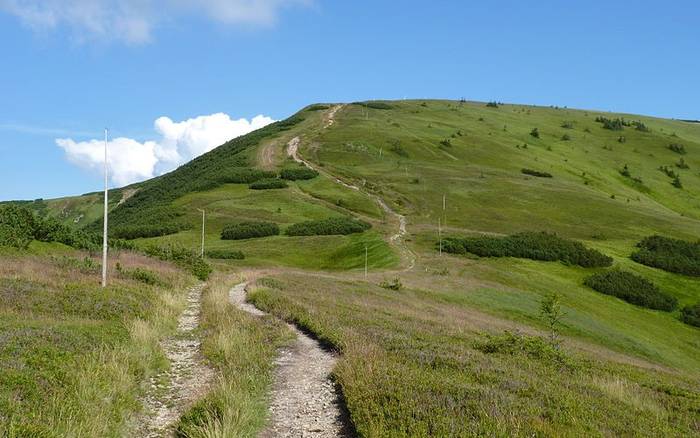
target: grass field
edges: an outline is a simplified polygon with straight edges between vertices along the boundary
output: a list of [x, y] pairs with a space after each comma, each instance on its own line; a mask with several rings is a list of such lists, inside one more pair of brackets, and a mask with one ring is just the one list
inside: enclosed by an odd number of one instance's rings
[[141, 410], [138, 398], [147, 377], [167, 367], [168, 363], [158, 345], [157, 340], [175, 328], [177, 316], [184, 306], [184, 288], [193, 282], [189, 276], [167, 263], [128, 253], [115, 254], [113, 261], [121, 263], [124, 273], [136, 268], [148, 270], [163, 283], [159, 286], [147, 285], [110, 269], [110, 286], [104, 290], [99, 287], [99, 264], [93, 258], [61, 245], [33, 242], [27, 253], [3, 249], [0, 258], [0, 437], [123, 436], [133, 430], [135, 417]]
[[[198, 251], [201, 241], [201, 208], [206, 210], [205, 248], [243, 251], [245, 260], [211, 261], [220, 273], [204, 294], [205, 353], [222, 375], [221, 383], [182, 423], [191, 425], [205, 417], [205, 431], [226, 430], [248, 436], [263, 426], [265, 396], [274, 349], [288, 338], [273, 319], [253, 320], [223, 302], [235, 273], [252, 270], [275, 276], [281, 287], [258, 289], [251, 298], [257, 305], [286, 320], [293, 321], [343, 351], [335, 373], [360, 436], [579, 436], [586, 435], [693, 436], [700, 433], [700, 329], [679, 321], [680, 308], [700, 301], [700, 279], [641, 265], [629, 259], [641, 239], [654, 233], [696, 242], [700, 233], [700, 124], [631, 115], [505, 104], [492, 107], [480, 102], [406, 100], [367, 107], [350, 103], [337, 110], [332, 126], [327, 123], [328, 111], [301, 111], [291, 124], [233, 143], [184, 170], [204, 179], [231, 166], [256, 167], [271, 171], [299, 166], [286, 156], [285, 144], [299, 136], [299, 153], [322, 172], [316, 179], [288, 182], [289, 188], [252, 191], [247, 184], [211, 184], [187, 192], [162, 207], [189, 226], [174, 234], [134, 240], [137, 246], [179, 244]], [[576, 240], [613, 258], [613, 268], [637, 273], [677, 299], [681, 306], [670, 313], [646, 309], [584, 287], [584, 278], [603, 269], [581, 268], [556, 262], [437, 254], [438, 222], [443, 237], [501, 235], [527, 231], [545, 231]], [[373, 224], [369, 231], [343, 236], [287, 237], [283, 231], [294, 223], [351, 215]], [[32, 207], [71, 222], [76, 214], [98, 220], [99, 194], [37, 203]], [[554, 349], [541, 337], [548, 333], [539, 311], [542, 299], [553, 292], [560, 296], [564, 313], [561, 326], [562, 350]], [[107, 315], [89, 324], [104, 324], [94, 330], [71, 326], [78, 344], [100, 333], [100, 342], [118, 348], [131, 334]], [[220, 239], [225, 225], [245, 221], [264, 221], [278, 223], [282, 235], [233, 241]], [[27, 323], [23, 312], [66, 312], [33, 292], [37, 300], [0, 305], [10, 327]], [[397, 218], [381, 210], [373, 195], [407, 218], [408, 235], [397, 242], [388, 238], [397, 232]], [[44, 255], [8, 255], [2, 257], [32, 257], [53, 267], [49, 254], [75, 254], [65, 249], [32, 246]], [[112, 210], [132, 221], [138, 219], [127, 203], [119, 205], [115, 194]], [[597, 117], [627, 121], [621, 132], [603, 128]], [[36, 290], [29, 278], [21, 278], [5, 288]], [[396, 279], [404, 285], [398, 292], [378, 286]], [[71, 316], [88, 304], [67, 299]], [[168, 178], [176, 183], [189, 184], [178, 169]], [[115, 405], [110, 412], [129, 412], [134, 406]], [[668, 170], [678, 175], [683, 188], [674, 186]], [[335, 182], [335, 177], [360, 188], [356, 191]], [[137, 373], [146, 374], [161, 365], [155, 362]], [[682, 144], [685, 154], [672, 151], [670, 144]], [[74, 358], [70, 343], [58, 349]], [[114, 298], [107, 307], [129, 306]], [[365, 250], [370, 274], [364, 280]], [[110, 419], [110, 431], [123, 427]], [[642, 122], [646, 129], [635, 129], [633, 121]], [[67, 428], [62, 416], [54, 423]]]

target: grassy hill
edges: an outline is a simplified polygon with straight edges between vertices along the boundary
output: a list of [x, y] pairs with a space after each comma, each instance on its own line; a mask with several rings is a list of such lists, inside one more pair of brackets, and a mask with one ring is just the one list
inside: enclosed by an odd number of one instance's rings
[[[258, 277], [263, 270], [279, 287], [259, 287], [252, 297], [256, 305], [307, 329], [344, 353], [336, 373], [357, 431], [363, 436], [484, 435], [692, 435], [700, 432], [700, 328], [681, 322], [681, 308], [700, 302], [700, 278], [643, 265], [630, 258], [643, 238], [657, 234], [695, 243], [700, 235], [700, 123], [592, 111], [464, 101], [410, 100], [309, 106], [290, 118], [233, 140], [166, 175], [140, 184], [128, 196], [115, 196], [110, 230], [142, 247], [180, 244], [196, 250], [200, 244], [201, 208], [207, 212], [205, 244], [208, 251], [243, 251], [244, 260], [211, 260], [218, 269]], [[442, 238], [497, 237], [524, 232], [552, 232], [612, 258], [612, 266], [590, 268], [560, 262], [514, 257], [480, 257], [471, 251], [461, 255], [439, 252], [438, 227]], [[679, 304], [671, 311], [652, 310], [597, 291], [583, 284], [589, 276], [613, 270], [636, 274]], [[287, 236], [285, 230], [296, 223], [352, 216], [373, 225], [368, 232], [335, 235]], [[84, 214], [77, 226], [100, 230], [99, 194], [40, 203], [46, 215]], [[299, 153], [320, 174], [312, 179], [287, 181], [284, 188], [258, 190], [250, 183], [277, 178], [281, 170], [303, 167], [287, 155], [287, 144], [298, 137]], [[275, 223], [280, 235], [237, 240], [221, 240], [225, 226], [243, 222]], [[542, 300], [555, 292], [561, 301], [560, 347], [546, 342], [549, 329], [541, 314]], [[406, 217], [407, 236], [393, 239], [400, 222], [393, 211]], [[365, 253], [370, 275], [364, 277]]]

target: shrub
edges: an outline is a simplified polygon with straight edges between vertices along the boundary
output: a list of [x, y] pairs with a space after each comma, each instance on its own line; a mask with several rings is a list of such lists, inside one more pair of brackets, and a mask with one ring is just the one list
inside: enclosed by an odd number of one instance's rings
[[625, 177], [631, 177], [631, 173], [630, 172], [627, 164], [625, 164], [623, 168], [620, 172], [621, 175]]
[[253, 238], [257, 238], [276, 235], [280, 233], [279, 227], [277, 224], [269, 222], [240, 222], [242, 223], [232, 224], [225, 226], [221, 233], [221, 239], [226, 240], [237, 240]]
[[353, 103], [353, 104], [362, 106], [368, 108], [380, 110], [389, 110], [393, 108], [393, 106], [387, 103], [378, 101], [370, 101], [366, 102], [357, 102]]
[[441, 141], [440, 142], [440, 146], [445, 147], [452, 147], [451, 140], [449, 139], [445, 139]]
[[257, 190], [280, 189], [288, 187], [287, 183], [283, 180], [275, 178], [271, 178], [269, 179], [265, 179], [254, 182], [249, 185], [249, 189]]
[[498, 103], [494, 101], [491, 101], [486, 104], [487, 107], [496, 108], [500, 107], [499, 106]]
[[212, 271], [211, 266], [202, 259], [199, 254], [181, 245], [172, 245], [160, 246], [152, 245], [144, 248], [144, 253], [149, 256], [158, 258], [167, 261], [171, 261], [187, 269], [201, 281], [207, 280]]
[[568, 264], [586, 267], [602, 267], [612, 265], [612, 259], [596, 250], [588, 248], [579, 242], [568, 240], [555, 235], [544, 232], [525, 232], [503, 237], [445, 238], [442, 244], [444, 252], [463, 254], [470, 253], [485, 257], [514, 257], [548, 261], [560, 261]]
[[700, 241], [696, 242], [691, 242], [656, 235], [647, 237], [637, 244], [639, 250], [631, 255], [632, 260], [645, 265], [658, 268], [667, 271], [692, 276], [700, 276]]
[[32, 212], [26, 208], [12, 204], [0, 205], [0, 246], [10, 246], [22, 249], [26, 248], [33, 239], [36, 229], [36, 221]]
[[397, 291], [401, 290], [403, 286], [399, 278], [395, 277], [393, 280], [389, 281], [385, 280], [380, 283], [380, 287], [391, 290]]
[[673, 143], [668, 145], [668, 149], [676, 153], [683, 155], [685, 155], [687, 152], [683, 144]]
[[517, 332], [506, 331], [501, 335], [496, 336], [487, 334], [484, 340], [479, 340], [474, 343], [474, 348], [486, 354], [526, 355], [532, 358], [542, 360], [554, 362], [570, 366], [575, 365], [562, 349], [557, 348], [540, 337], [523, 335]]
[[229, 250], [221, 249], [219, 250], [210, 250], [206, 252], [207, 257], [214, 259], [241, 260], [245, 258], [243, 251], [233, 250]]
[[649, 132], [651, 131], [643, 122], [639, 121], [633, 121], [631, 124], [634, 126], [637, 131], [645, 132]]
[[521, 169], [521, 173], [528, 175], [535, 176], [535, 177], [552, 178], [552, 175], [549, 173], [526, 168], [522, 168], [524, 169]]
[[573, 129], [574, 127], [574, 123], [571, 121], [565, 121], [560, 125], [562, 128], [569, 129]]
[[671, 184], [675, 187], [680, 189], [684, 187], [683, 186], [678, 175], [676, 175], [673, 180]]
[[660, 291], [656, 285], [644, 278], [635, 274], [623, 271], [613, 270], [596, 274], [587, 278], [584, 282], [585, 285], [599, 292], [617, 297], [632, 304], [656, 310], [672, 311], [677, 306], [677, 302], [676, 298]]
[[673, 178], [677, 177], [677, 175], [675, 171], [667, 166], [660, 166], [659, 169], [662, 172], [668, 176], [668, 177]]
[[370, 224], [366, 222], [349, 217], [334, 217], [327, 219], [303, 222], [291, 225], [284, 233], [290, 236], [332, 235], [344, 235], [363, 232], [371, 228]]
[[695, 326], [700, 328], [700, 303], [696, 303], [698, 304], [685, 306], [681, 311], [681, 320], [687, 324]]
[[407, 158], [409, 155], [407, 151], [403, 148], [399, 140], [394, 139], [389, 143], [391, 143], [390, 147], [390, 151], [402, 157], [403, 157]]
[[611, 119], [601, 116], [600, 116], [595, 119], [595, 121], [601, 123], [603, 128], [606, 129], [616, 131], [620, 131], [624, 129], [624, 126], [628, 125], [624, 120], [619, 118]]
[[326, 110], [330, 108], [330, 106], [325, 104], [312, 104], [305, 109], [308, 111], [313, 111]]
[[316, 171], [307, 167], [299, 167], [301, 168], [289, 169], [283, 169], [280, 174], [280, 177], [285, 180], [308, 180], [316, 177], [320, 174]]
[[682, 157], [681, 157], [677, 163], [676, 162], [676, 167], [678, 167], [680, 169], [689, 169], [689, 166]]
[[164, 286], [167, 285], [159, 278], [157, 274], [150, 270], [138, 267], [134, 269], [124, 269], [119, 262], [116, 266], [117, 273], [123, 278], [127, 278], [149, 285]]
[[561, 138], [562, 141], [570, 141], [571, 139], [571, 138], [568, 134], [564, 134]]
[[536, 138], [540, 138], [540, 134], [538, 130], [538, 128], [533, 128], [530, 133], [531, 136]]

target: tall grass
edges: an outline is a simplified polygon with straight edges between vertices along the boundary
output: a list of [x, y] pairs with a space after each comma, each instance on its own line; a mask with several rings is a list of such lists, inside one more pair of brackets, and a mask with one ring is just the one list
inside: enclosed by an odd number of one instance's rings
[[233, 437], [253, 437], [265, 426], [267, 411], [267, 396], [272, 380], [273, 363], [277, 353], [277, 348], [290, 339], [292, 335], [280, 321], [270, 317], [253, 317], [230, 304], [228, 292], [235, 280], [218, 275], [203, 292], [201, 326], [204, 332], [203, 349], [205, 355], [219, 371], [219, 378], [208, 395], [182, 416], [177, 427], [177, 436], [194, 438]]

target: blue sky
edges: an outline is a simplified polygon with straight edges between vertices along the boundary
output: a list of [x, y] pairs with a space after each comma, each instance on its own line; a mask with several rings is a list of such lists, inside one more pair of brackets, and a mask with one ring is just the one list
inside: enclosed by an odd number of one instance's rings
[[[99, 190], [102, 180], [93, 160], [90, 140], [102, 138], [102, 127], [110, 127], [110, 137], [121, 137], [124, 154], [118, 174], [131, 164], [141, 170], [135, 174], [123, 173], [117, 184], [157, 174], [211, 147], [221, 136], [253, 129], [250, 120], [257, 114], [280, 120], [311, 102], [412, 98], [459, 98], [587, 108], [700, 120], [700, 5], [692, 1], [483, 2], [459, 1], [199, 0], [125, 1], [105, 0], [0, 0], [0, 97], [0, 200], [46, 198]], [[227, 116], [215, 123], [207, 116], [218, 113]], [[162, 116], [166, 121], [158, 130], [153, 123]], [[201, 143], [192, 143], [191, 136], [205, 135]], [[63, 148], [55, 140], [64, 139]]]

